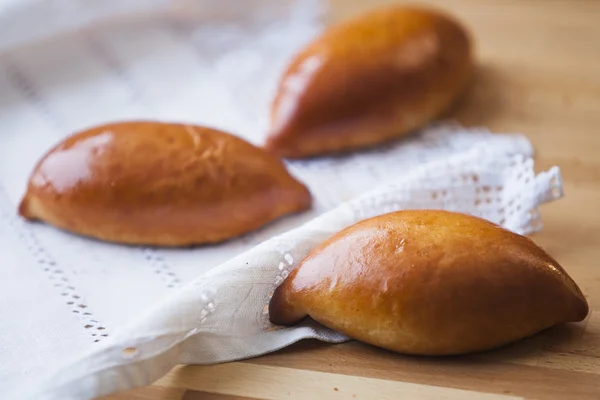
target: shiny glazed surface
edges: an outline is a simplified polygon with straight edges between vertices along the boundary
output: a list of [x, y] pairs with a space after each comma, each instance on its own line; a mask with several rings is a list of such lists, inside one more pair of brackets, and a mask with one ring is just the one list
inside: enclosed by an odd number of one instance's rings
[[296, 55], [281, 80], [271, 110], [271, 128], [265, 146], [270, 151], [278, 155], [291, 158], [300, 158], [335, 152], [341, 152], [374, 145], [406, 134], [435, 118], [449, 107], [465, 89], [472, 71], [472, 58], [471, 39], [463, 26], [449, 16], [430, 9], [400, 6], [391, 6], [369, 12], [331, 28]]
[[282, 325], [294, 324], [308, 315], [322, 324], [357, 340], [398, 352], [425, 355], [448, 355], [491, 349], [534, 334], [557, 323], [582, 321], [588, 313], [587, 302], [578, 287], [558, 263], [526, 237], [515, 234], [479, 218], [442, 211], [401, 211], [380, 216], [360, 222], [338, 233], [314, 249], [276, 290], [269, 306], [271, 322]]
[[27, 219], [44, 221], [66, 230], [104, 240], [124, 243], [175, 246], [219, 242], [256, 229], [286, 214], [305, 210], [310, 207], [311, 197], [308, 189], [289, 174], [281, 161], [240, 138], [206, 127], [143, 121], [136, 121], [99, 126], [74, 135], [61, 142], [41, 159], [31, 176], [27, 191], [18, 212]]

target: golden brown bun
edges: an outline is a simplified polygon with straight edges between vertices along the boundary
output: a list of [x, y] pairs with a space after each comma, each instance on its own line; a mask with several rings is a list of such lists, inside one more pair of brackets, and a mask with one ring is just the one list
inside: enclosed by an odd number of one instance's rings
[[484, 220], [462, 214], [439, 211], [401, 211], [380, 216], [360, 222], [338, 233], [314, 249], [276, 290], [269, 305], [270, 319], [274, 324], [291, 325], [308, 316], [328, 327], [360, 341], [402, 353], [425, 355], [447, 355], [486, 350], [516, 341], [559, 323], [584, 320], [588, 312], [587, 302], [578, 287], [558, 263], [526, 237], [515, 234]]
[[285, 214], [301, 211], [310, 207], [311, 197], [308, 189], [289, 174], [281, 161], [264, 151], [239, 138], [216, 130], [198, 126], [139, 121], [100, 126], [69, 137], [46, 154], [37, 165], [30, 179], [28, 190], [21, 203], [18, 213], [31, 220], [42, 220], [66, 230], [107, 241], [134, 244], [177, 246], [219, 242], [254, 230]]
[[370, 12], [331, 28], [296, 55], [281, 80], [271, 110], [271, 129], [264, 147], [276, 155], [291, 158], [300, 158], [336, 152], [342, 152], [373, 145], [402, 136], [422, 126], [445, 111], [464, 90], [472, 71], [472, 52], [470, 38], [461, 23], [439, 12], [422, 8], [393, 6]]

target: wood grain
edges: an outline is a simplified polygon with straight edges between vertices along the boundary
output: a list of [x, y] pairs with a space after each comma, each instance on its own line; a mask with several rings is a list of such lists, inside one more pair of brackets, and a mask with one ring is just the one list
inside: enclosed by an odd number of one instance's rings
[[396, 399], [398, 393], [402, 393], [409, 398], [434, 399], [456, 399], [509, 400], [518, 398], [513, 396], [478, 393], [471, 391], [404, 382], [400, 381], [317, 371], [312, 370], [243, 363], [231, 363], [211, 367], [193, 366], [177, 368], [156, 383], [160, 386], [188, 388], [234, 395], [247, 395], [262, 399], [279, 399], [283, 397], [291, 399], [369, 399], [376, 393], [378, 399]]
[[[475, 35], [479, 64], [476, 78], [468, 96], [453, 115], [465, 125], [484, 125], [497, 132], [522, 132], [530, 138], [536, 150], [537, 170], [559, 165], [565, 181], [565, 199], [543, 207], [544, 230], [532, 237], [564, 266], [583, 290], [593, 311], [584, 323], [554, 328], [532, 338], [499, 350], [465, 357], [439, 358], [404, 357], [354, 342], [332, 345], [305, 341], [273, 354], [241, 362], [208, 367], [190, 366], [177, 368], [153, 386], [109, 397], [113, 400], [132, 399], [196, 399], [293, 398], [300, 399], [333, 398], [397, 398], [400, 394], [408, 398], [483, 398], [484, 394], [493, 394], [492, 398], [561, 399], [600, 399], [600, 310], [600, 215], [597, 211], [600, 200], [600, 9], [600, 1], [578, 0], [414, 0], [410, 3], [431, 4], [447, 10], [462, 19]], [[331, 11], [326, 20], [334, 22], [380, 4], [402, 3], [382, 0], [331, 0]]]

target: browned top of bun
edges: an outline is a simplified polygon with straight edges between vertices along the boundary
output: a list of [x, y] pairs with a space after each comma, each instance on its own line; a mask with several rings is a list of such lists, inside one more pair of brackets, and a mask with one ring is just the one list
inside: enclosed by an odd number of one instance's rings
[[578, 287], [558, 263], [530, 240], [482, 219], [461, 214], [441, 211], [401, 211], [365, 220], [339, 232], [313, 250], [277, 289], [270, 303], [270, 319], [277, 324], [293, 324], [308, 315], [327, 326], [359, 340], [396, 351], [417, 354], [455, 354], [493, 348], [530, 335], [558, 323], [583, 320], [588, 312], [587, 302]]
[[181, 245], [214, 242], [230, 238], [257, 228], [282, 215], [306, 209], [310, 204], [310, 195], [306, 187], [293, 178], [280, 160], [247, 142], [230, 134], [206, 127], [145, 121], [133, 121], [99, 126], [69, 137], [52, 149], [40, 160], [31, 177], [27, 192], [20, 207], [20, 214], [28, 218], [44, 220], [64, 229], [110, 241], [170, 245]]
[[448, 15], [436, 10], [418, 7], [392, 6], [366, 13], [330, 28], [296, 55], [282, 78], [272, 106], [272, 126], [265, 147], [275, 153], [292, 159], [368, 146], [399, 136], [423, 124], [447, 108], [465, 86], [472, 69], [471, 39], [463, 25]]

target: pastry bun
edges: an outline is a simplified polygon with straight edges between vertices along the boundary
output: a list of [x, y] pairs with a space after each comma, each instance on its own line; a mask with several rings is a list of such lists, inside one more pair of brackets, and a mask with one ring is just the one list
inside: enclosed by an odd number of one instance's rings
[[424, 125], [448, 109], [466, 88], [473, 67], [471, 39], [466, 29], [460, 22], [441, 12], [426, 8], [401, 6], [396, 5], [369, 12], [330, 28], [296, 55], [281, 79], [271, 109], [271, 128], [264, 147], [278, 156], [290, 158], [303, 158], [331, 153], [344, 152], [375, 145], [404, 135]]
[[311, 197], [307, 188], [290, 175], [281, 161], [263, 150], [235, 136], [207, 127], [145, 121], [134, 121], [99, 126], [69, 137], [48, 152], [40, 161], [31, 175], [27, 191], [19, 207], [19, 214], [30, 220], [40, 220], [71, 232], [111, 242], [166, 246], [181, 246], [220, 242], [249, 232], [287, 214], [305, 210], [310, 207]]
[[556, 324], [583, 320], [588, 315], [588, 305], [579, 288], [559, 264], [528, 238], [511, 232], [482, 219], [457, 213], [424, 210], [395, 212], [362, 221], [339, 232], [313, 250], [275, 291], [269, 306], [270, 319], [274, 324], [291, 325], [308, 316], [326, 326], [360, 341], [401, 353], [420, 355], [452, 355], [492, 349], [532, 335]]

